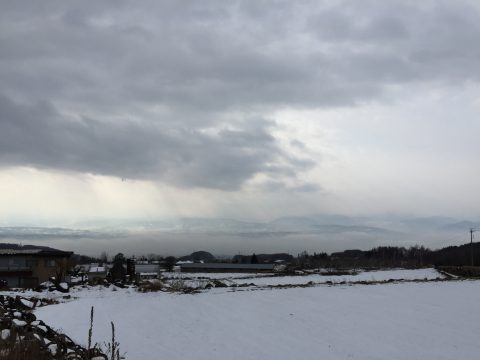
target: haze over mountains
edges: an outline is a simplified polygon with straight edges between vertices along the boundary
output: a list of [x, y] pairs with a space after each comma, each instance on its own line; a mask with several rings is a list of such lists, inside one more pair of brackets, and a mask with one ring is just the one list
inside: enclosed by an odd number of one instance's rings
[[113, 220], [99, 219], [74, 222], [65, 227], [31, 226], [19, 226], [4, 223], [0, 230], [0, 240], [5, 241], [19, 241], [60, 247], [94, 255], [105, 249], [127, 253], [167, 253], [182, 254], [200, 249], [208, 250], [216, 254], [235, 254], [241, 252], [247, 253], [257, 251], [283, 251], [293, 253], [304, 251], [339, 251], [352, 248], [367, 249], [375, 246], [386, 245], [408, 246], [418, 244], [434, 248], [465, 243], [469, 240], [469, 228], [478, 226], [479, 222], [440, 216], [428, 217], [413, 217], [394, 215], [371, 217], [352, 217], [340, 215], [313, 215], [302, 217], [281, 217], [268, 222], [257, 222], [218, 218], [180, 218], [148, 220], [122, 219]]

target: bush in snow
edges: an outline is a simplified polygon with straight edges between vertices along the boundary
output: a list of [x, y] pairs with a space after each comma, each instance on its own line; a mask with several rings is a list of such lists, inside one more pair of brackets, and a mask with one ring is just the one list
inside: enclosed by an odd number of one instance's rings
[[153, 292], [160, 291], [164, 289], [164, 285], [160, 280], [156, 279], [152, 279], [140, 283], [138, 287], [139, 291], [144, 292]]

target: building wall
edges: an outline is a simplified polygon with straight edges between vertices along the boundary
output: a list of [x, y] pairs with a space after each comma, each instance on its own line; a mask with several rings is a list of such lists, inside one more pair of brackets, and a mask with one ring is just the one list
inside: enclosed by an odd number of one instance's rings
[[0, 257], [0, 270], [16, 270], [27, 267], [27, 256], [10, 256], [6, 257]]
[[241, 268], [208, 268], [198, 267], [200, 268], [189, 267], [187, 268], [181, 267], [181, 272], [200, 273], [204, 272], [207, 273], [259, 273], [263, 272], [270, 273], [274, 271], [274, 269], [263, 269]]
[[0, 257], [0, 280], [6, 281], [9, 287], [23, 287], [22, 278], [32, 278], [32, 269], [31, 265], [28, 261], [29, 257], [27, 256], [7, 256], [5, 257]]
[[20, 287], [20, 276], [11, 274], [0, 274], [0, 280], [6, 281], [8, 287]]
[[49, 278], [56, 276], [58, 268], [66, 271], [68, 267], [68, 259], [59, 257], [25, 256], [5, 256], [0, 258], [0, 279], [7, 281], [9, 287], [36, 287], [41, 283], [49, 280]]
[[35, 264], [33, 268], [33, 276], [37, 278], [39, 283], [45, 282], [50, 278], [56, 276], [57, 270], [62, 269], [64, 270], [64, 275], [67, 269], [68, 263], [67, 258], [51, 257], [37, 257]]

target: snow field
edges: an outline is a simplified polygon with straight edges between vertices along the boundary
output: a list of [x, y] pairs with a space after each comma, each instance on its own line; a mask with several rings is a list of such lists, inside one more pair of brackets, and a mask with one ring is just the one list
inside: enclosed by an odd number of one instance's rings
[[196, 295], [180, 295], [164, 293], [139, 293], [131, 289], [112, 290], [107, 288], [85, 289], [76, 293], [79, 298], [71, 302], [39, 308], [35, 311], [39, 318], [54, 327], [62, 329], [75, 340], [85, 344], [87, 337], [90, 307], [95, 306], [94, 335], [95, 342], [110, 339], [110, 321], [114, 321], [121, 350], [127, 353], [127, 359], [179, 359], [194, 358], [200, 360], [225, 359], [380, 359], [398, 360], [403, 359], [475, 359], [480, 349], [478, 335], [480, 331], [480, 281], [457, 281], [452, 282], [390, 284], [370, 286], [356, 285], [323, 286], [277, 290], [245, 291], [232, 291], [228, 289], [216, 289]]
[[328, 282], [337, 283], [345, 282], [372, 281], [383, 281], [391, 279], [396, 280], [424, 280], [443, 279], [444, 276], [432, 268], [425, 268], [423, 269], [404, 269], [390, 270], [368, 271], [360, 271], [355, 275], [339, 275], [317, 274], [290, 276], [272, 276], [272, 274], [264, 274], [260, 273], [254, 274], [214, 273], [174, 273], [167, 275], [167, 279], [193, 279], [191, 280], [185, 280], [186, 285], [194, 287], [202, 287], [202, 282], [207, 283], [203, 278], [212, 279], [218, 279], [229, 285], [253, 284], [257, 286], [282, 285], [297, 285], [306, 284], [310, 282], [317, 284], [324, 284]]
[[397, 270], [366, 271], [362, 271], [355, 275], [327, 275], [315, 274], [299, 276], [262, 277], [250, 279], [238, 279], [234, 280], [237, 284], [252, 283], [259, 286], [274, 285], [301, 284], [305, 284], [311, 281], [318, 284], [325, 283], [328, 281], [333, 283], [367, 281], [382, 281], [391, 279], [398, 280], [430, 280], [439, 278], [441, 279], [445, 277], [432, 268], [426, 268], [424, 269], [417, 269], [409, 270], [405, 269]]

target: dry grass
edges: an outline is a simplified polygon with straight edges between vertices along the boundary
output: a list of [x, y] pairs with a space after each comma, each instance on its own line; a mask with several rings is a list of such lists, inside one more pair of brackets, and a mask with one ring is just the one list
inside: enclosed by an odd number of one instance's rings
[[0, 360], [48, 360], [55, 359], [51, 354], [42, 349], [37, 341], [28, 341], [25, 340], [16, 342], [12, 341], [2, 341], [0, 344]]
[[[115, 338], [115, 328], [112, 322], [112, 337], [111, 342], [105, 342], [102, 346], [98, 344], [92, 344], [93, 325], [94, 315], [94, 309], [92, 306], [90, 314], [90, 326], [88, 334], [88, 347], [84, 348], [76, 344], [67, 336], [50, 329], [49, 332], [53, 331], [54, 335], [47, 338], [51, 341], [48, 348], [38, 337], [35, 337], [33, 332], [27, 328], [17, 329], [13, 328], [7, 339], [3, 340], [0, 339], [0, 360], [88, 360], [92, 359], [119, 360], [124, 358], [120, 353], [118, 340], [117, 342]], [[0, 316], [0, 326], [2, 321]]]

